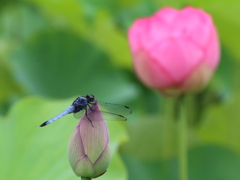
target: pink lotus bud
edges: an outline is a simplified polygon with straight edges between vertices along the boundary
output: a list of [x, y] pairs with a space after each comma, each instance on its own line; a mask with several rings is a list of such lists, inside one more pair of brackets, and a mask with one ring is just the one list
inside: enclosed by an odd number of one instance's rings
[[[74, 172], [77, 176], [93, 178], [102, 175], [106, 170], [109, 164], [110, 160], [110, 156], [109, 137], [108, 129], [102, 114], [96, 111], [88, 110], [88, 119], [84, 114], [73, 132], [69, 142], [68, 155], [70, 164]], [[94, 109], [99, 110], [98, 104], [94, 104], [96, 105], [91, 105], [91, 108]], [[90, 119], [93, 123], [91, 125]]]
[[181, 10], [177, 10], [166, 6], [151, 17], [142, 18], [135, 21], [131, 28], [129, 30], [129, 37], [130, 45], [135, 71], [140, 80], [150, 88], [157, 89], [166, 94], [174, 95], [173, 93], [175, 90], [175, 95], [187, 92], [195, 92], [201, 90], [207, 83], [210, 79], [219, 61], [220, 52], [219, 43], [217, 32], [210, 15], [200, 9], [196, 9], [191, 7], [187, 7]]

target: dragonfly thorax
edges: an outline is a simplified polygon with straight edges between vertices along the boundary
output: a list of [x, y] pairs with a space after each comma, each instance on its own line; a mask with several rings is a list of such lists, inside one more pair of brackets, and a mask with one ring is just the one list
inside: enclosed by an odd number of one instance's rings
[[73, 105], [75, 109], [74, 108], [74, 113], [81, 111], [83, 109], [85, 109], [88, 104], [89, 103], [87, 98], [85, 97], [79, 97], [73, 102], [72, 106]]
[[94, 101], [94, 96], [90, 94], [86, 95], [85, 97], [83, 96], [78, 97], [73, 103], [72, 106], [74, 106], [74, 113], [76, 113], [82, 110], [82, 109], [86, 109], [87, 105], [92, 102]]

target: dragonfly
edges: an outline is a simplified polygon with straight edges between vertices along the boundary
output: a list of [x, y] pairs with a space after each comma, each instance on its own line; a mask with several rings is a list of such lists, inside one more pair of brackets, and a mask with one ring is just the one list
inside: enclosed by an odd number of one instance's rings
[[93, 104], [98, 103], [100, 106], [101, 111], [98, 110], [99, 112], [103, 114], [104, 117], [109, 117], [112, 119], [120, 121], [125, 121], [127, 120], [124, 116], [132, 113], [132, 110], [128, 107], [123, 105], [108, 103], [96, 100], [95, 99], [94, 95], [90, 94], [85, 95], [87, 96], [81, 96], [77, 97], [75, 101], [68, 108], [58, 115], [41, 124], [40, 127], [43, 127], [51, 123], [64, 116], [68, 114], [74, 113], [74, 115], [76, 118], [80, 118], [81, 114], [80, 112], [85, 111], [85, 115], [91, 123], [92, 125], [92, 122], [90, 118], [88, 118], [87, 113], [87, 111], [91, 110], [95, 111], [95, 109], [92, 109], [91, 106]]

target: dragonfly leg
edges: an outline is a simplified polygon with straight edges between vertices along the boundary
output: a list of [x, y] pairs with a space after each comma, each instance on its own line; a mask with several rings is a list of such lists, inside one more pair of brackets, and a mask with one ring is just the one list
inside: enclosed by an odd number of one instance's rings
[[92, 121], [87, 115], [87, 107], [85, 110], [85, 115], [90, 122], [92, 126], [93, 127], [94, 127]]
[[[97, 103], [97, 101], [93, 101], [95, 102], [91, 102], [87, 105], [91, 104], [92, 105], [96, 105]], [[89, 107], [90, 107], [90, 106], [89, 105]]]
[[[91, 111], [95, 111], [94, 108], [93, 110], [89, 104], [87, 105]], [[94, 105], [97, 103], [92, 103]]]

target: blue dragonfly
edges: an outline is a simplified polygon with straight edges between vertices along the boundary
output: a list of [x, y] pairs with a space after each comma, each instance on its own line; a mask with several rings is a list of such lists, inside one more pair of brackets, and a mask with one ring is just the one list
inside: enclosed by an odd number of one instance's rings
[[[89, 121], [92, 123], [91, 119], [89, 119], [87, 115], [87, 111], [98, 111], [103, 114], [104, 118], [108, 120], [110, 116], [110, 119], [121, 121], [125, 121], [127, 120], [124, 116], [132, 113], [132, 111], [129, 107], [122, 105], [117, 104], [107, 103], [101, 101], [95, 100], [94, 95], [90, 94], [89, 94], [85, 96], [80, 96], [73, 102], [71, 106], [68, 107], [68, 108], [58, 115], [41, 124], [40, 127], [43, 127], [51, 123], [64, 116], [68, 114], [74, 113], [74, 115], [78, 120], [82, 114], [80, 113], [85, 111], [85, 114]], [[94, 109], [92, 109], [91, 105], [95, 103], [99, 103], [98, 104], [100, 107], [101, 111]]]

